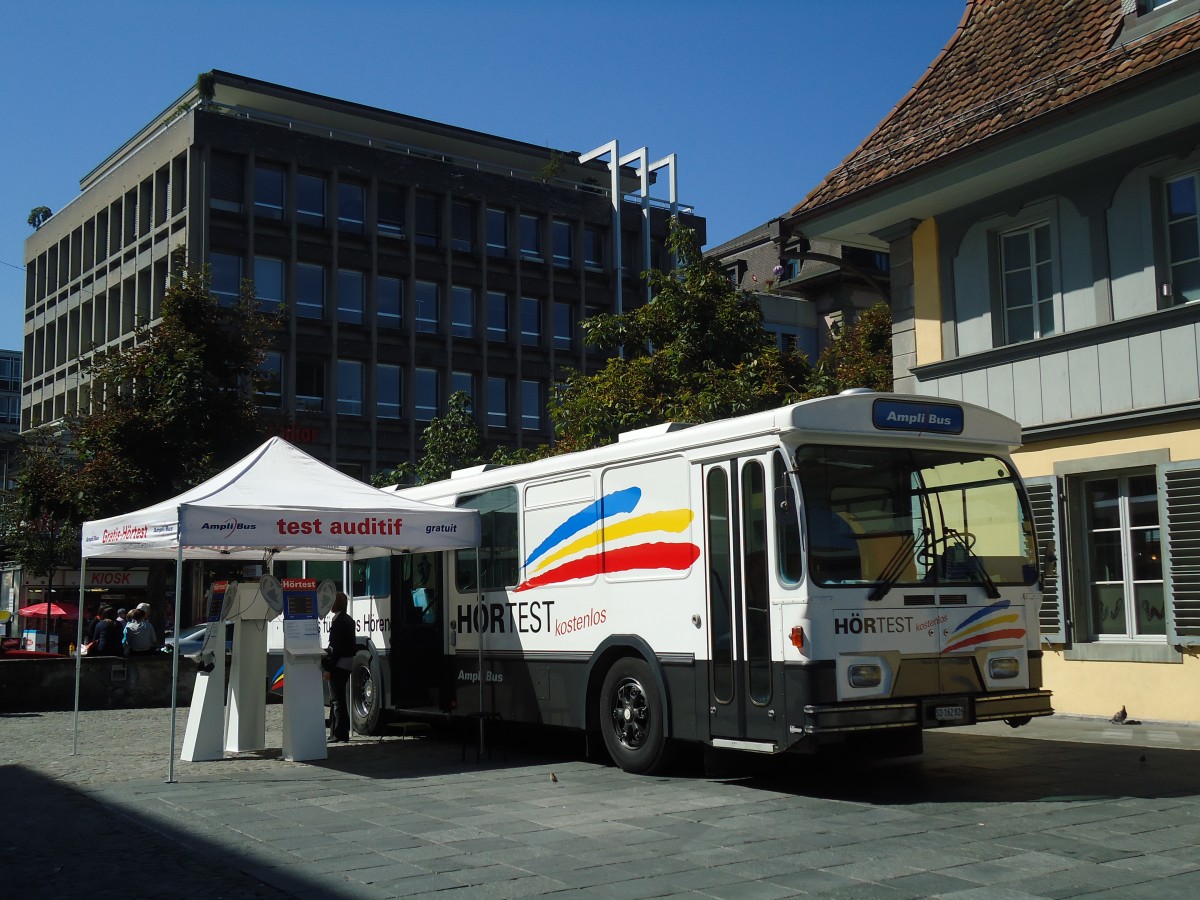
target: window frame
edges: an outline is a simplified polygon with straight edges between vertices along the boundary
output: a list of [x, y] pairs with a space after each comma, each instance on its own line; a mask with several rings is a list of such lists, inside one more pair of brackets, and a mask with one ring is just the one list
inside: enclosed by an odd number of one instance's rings
[[[265, 312], [274, 313], [284, 309], [286, 302], [286, 263], [284, 259], [277, 257], [255, 255], [254, 260], [254, 287], [255, 301], [258, 309]], [[276, 269], [278, 274], [278, 296], [265, 297], [260, 294], [260, 289], [266, 280], [262, 269], [266, 265]]]
[[508, 428], [510, 421], [509, 379], [504, 376], [487, 376], [487, 406], [486, 421], [489, 428]]
[[[403, 416], [403, 377], [404, 367], [398, 364], [386, 363], [380, 363], [376, 365], [375, 385], [376, 383], [375, 412], [377, 419], [400, 420]], [[390, 389], [385, 397], [381, 388], [385, 386], [390, 388], [394, 385], [394, 395]]]
[[[376, 320], [378, 328], [393, 331], [399, 331], [403, 329], [404, 306], [403, 302], [404, 288], [404, 279], [398, 276], [386, 275], [378, 275], [376, 289]], [[391, 301], [391, 290], [384, 291], [384, 284], [396, 286], [394, 307]], [[390, 301], [385, 305], [385, 299]]]
[[476, 291], [473, 287], [462, 285], [451, 285], [451, 333], [453, 337], [472, 338], [476, 337]]
[[519, 219], [520, 255], [523, 260], [538, 262], [544, 261], [542, 244], [541, 225], [541, 217], [533, 214], [521, 213]]
[[[441, 333], [440, 325], [441, 285], [437, 282], [418, 280], [414, 286], [414, 330], [420, 334], [431, 334], [436, 335]], [[428, 289], [432, 289], [432, 297], [426, 296]]]
[[[431, 421], [441, 413], [440, 380], [440, 373], [437, 369], [426, 367], [416, 367], [413, 371], [413, 387], [414, 391], [413, 410], [413, 418], [418, 421], [425, 422]], [[433, 395], [428, 395], [431, 390]]]
[[[1053, 219], [1044, 217], [1013, 227], [1008, 227], [995, 232], [996, 272], [999, 300], [999, 331], [1005, 346], [1034, 341], [1062, 333], [1064, 329], [1061, 296], [1058, 286], [1058, 260], [1055, 251], [1056, 224]], [[1028, 303], [1014, 304], [1010, 296], [1008, 275], [1015, 276], [1024, 271], [1029, 273], [1028, 286], [1030, 290]], [[1025, 235], [1025, 245], [1029, 255], [1027, 265], [1021, 265], [1016, 260], [1010, 269], [1006, 240]], [[1014, 337], [1010, 325], [1010, 315], [1028, 306], [1031, 330], [1029, 337]], [[1039, 295], [1039, 268], [1045, 264], [1049, 287], [1049, 296], [1044, 298]], [[1045, 234], [1048, 257], [1041, 260], [1038, 256], [1038, 232], [1043, 229]], [[1040, 315], [1048, 305], [1052, 320], [1051, 330], [1044, 331]]]
[[[1186, 172], [1163, 179], [1162, 192], [1163, 252], [1166, 281], [1169, 286], [1169, 296], [1164, 298], [1166, 306], [1176, 306], [1200, 300], [1200, 172]], [[1191, 211], [1172, 217], [1172, 186], [1188, 180], [1191, 185]], [[1176, 229], [1180, 231], [1190, 230], [1193, 255], [1177, 261], [1173, 257], [1176, 246]], [[1185, 288], [1182, 297], [1177, 286], [1176, 269], [1187, 266], [1193, 270], [1194, 285]]]
[[[298, 172], [296, 178], [296, 220], [298, 224], [323, 229], [326, 225], [328, 213], [328, 180], [324, 175], [308, 172]], [[309, 188], [317, 187], [321, 188], [314, 196], [319, 199], [319, 205], [310, 206], [313, 196], [306, 197]]]
[[365, 367], [363, 361], [359, 360], [338, 358], [336, 362], [337, 372], [337, 388], [336, 409], [338, 416], [362, 416], [365, 408]]
[[[254, 216], [260, 218], [281, 221], [285, 218], [287, 186], [287, 168], [277, 163], [256, 160], [254, 175]], [[275, 195], [268, 202], [263, 195], [268, 193]], [[263, 189], [277, 187], [277, 192]]]
[[[328, 287], [327, 282], [327, 267], [319, 263], [298, 262], [296, 266], [296, 292], [295, 313], [297, 317], [323, 321], [326, 316]], [[318, 284], [320, 288], [319, 306], [301, 294], [308, 288]], [[319, 273], [320, 279], [307, 283], [304, 273]], [[313, 310], [319, 310], [319, 315], [312, 315]]]
[[[338, 268], [337, 295], [337, 321], [342, 324], [364, 324], [366, 315], [366, 273], [360, 270], [348, 268]], [[357, 290], [347, 290], [352, 282], [357, 284]], [[354, 300], [354, 305], [348, 305], [347, 300]]]
[[348, 180], [339, 180], [337, 186], [337, 216], [338, 230], [344, 233], [361, 235], [365, 233], [366, 211], [366, 186], [359, 182]]
[[[296, 360], [295, 407], [296, 412], [308, 412], [321, 413], [325, 411], [325, 397], [328, 392], [327, 367], [324, 359], [316, 357], [301, 357]], [[313, 388], [319, 389], [319, 393], [313, 392]]]
[[[541, 299], [536, 297], [522, 296], [520, 300], [520, 342], [522, 346], [534, 348], [542, 347], [542, 324], [541, 317], [542, 303]], [[530, 330], [526, 327], [530, 322], [529, 313], [530, 309], [534, 311], [532, 324], [536, 325], [536, 330]]]

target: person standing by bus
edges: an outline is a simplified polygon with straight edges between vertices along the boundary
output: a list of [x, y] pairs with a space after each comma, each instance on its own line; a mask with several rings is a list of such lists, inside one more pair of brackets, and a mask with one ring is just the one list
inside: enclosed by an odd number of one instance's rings
[[330, 625], [328, 645], [326, 655], [322, 662], [323, 678], [330, 682], [330, 743], [349, 741], [350, 719], [348, 705], [348, 684], [356, 649], [354, 620], [347, 614], [348, 599], [345, 593], [338, 591], [332, 606], [333, 618]]

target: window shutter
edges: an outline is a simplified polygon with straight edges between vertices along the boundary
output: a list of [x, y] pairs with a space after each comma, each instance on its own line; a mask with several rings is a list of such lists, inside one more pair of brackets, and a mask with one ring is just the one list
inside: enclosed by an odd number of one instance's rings
[[1045, 644], [1063, 644], [1067, 642], [1065, 609], [1061, 577], [1065, 564], [1061, 550], [1061, 536], [1058, 479], [1052, 476], [1025, 479], [1037, 539], [1039, 569], [1041, 574], [1043, 595], [1039, 613], [1041, 641]]
[[214, 152], [211, 157], [210, 176], [211, 182], [210, 193], [212, 198], [236, 204], [240, 207], [244, 198], [244, 177], [243, 162], [241, 157], [229, 154]]
[[1172, 463], [1159, 466], [1159, 492], [1164, 506], [1162, 520], [1165, 524], [1165, 540], [1162, 547], [1166, 603], [1166, 623], [1168, 640], [1175, 646], [1200, 646], [1200, 470], [1194, 461], [1189, 463]]

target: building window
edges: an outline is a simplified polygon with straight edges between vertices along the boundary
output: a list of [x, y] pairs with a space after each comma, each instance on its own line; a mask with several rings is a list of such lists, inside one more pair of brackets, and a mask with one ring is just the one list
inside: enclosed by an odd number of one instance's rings
[[604, 235], [602, 229], [596, 226], [590, 225], [584, 228], [584, 262], [586, 267], [594, 269], [602, 269], [604, 265]]
[[509, 308], [508, 295], [502, 292], [488, 291], [487, 296], [487, 336], [489, 341], [501, 343], [508, 341], [509, 325]]
[[365, 187], [355, 182], [338, 182], [338, 229], [344, 232], [356, 234], [364, 234], [365, 210]]
[[237, 303], [239, 296], [242, 277], [242, 258], [237, 255], [215, 252], [210, 255], [210, 291], [218, 300], [221, 305], [231, 306]]
[[463, 201], [453, 201], [451, 209], [452, 213], [452, 222], [451, 245], [453, 250], [465, 252], [472, 252], [475, 248], [475, 217], [473, 204]]
[[541, 342], [541, 301], [537, 298], [521, 297], [521, 343], [526, 346], [538, 347]]
[[521, 380], [521, 426], [523, 430], [540, 430], [542, 426], [542, 418], [545, 405], [542, 395], [542, 386], [540, 382], [531, 380]]
[[338, 359], [337, 364], [337, 412], [341, 415], [361, 416], [363, 412], [363, 362], [356, 360], [350, 360]]
[[365, 280], [364, 273], [360, 271], [347, 269], [338, 269], [338, 309], [337, 316], [339, 322], [351, 324], [362, 324], [364, 320], [365, 300]]
[[489, 256], [504, 257], [508, 255], [508, 212], [502, 209], [488, 208], [486, 213], [487, 225], [487, 251]]
[[282, 259], [270, 257], [255, 257], [254, 266], [254, 290], [258, 308], [265, 312], [275, 313], [282, 309], [285, 301], [284, 278], [285, 265]]
[[298, 263], [296, 275], [296, 315], [303, 318], [323, 319], [325, 314], [325, 268], [319, 264]]
[[472, 288], [460, 286], [453, 286], [451, 301], [451, 331], [454, 336], [461, 337], [475, 337], [475, 292]]
[[402, 299], [402, 281], [398, 278], [387, 276], [380, 276], [378, 280], [377, 297], [377, 322], [380, 329], [400, 329], [402, 325], [403, 310]]
[[256, 399], [258, 407], [277, 409], [282, 406], [282, 384], [283, 380], [282, 355], [275, 351], [268, 351], [257, 370], [258, 377], [256, 385]]
[[404, 193], [402, 188], [392, 185], [380, 185], [377, 194], [377, 230], [380, 235], [400, 238], [404, 238]]
[[529, 215], [520, 215], [520, 253], [523, 258], [540, 261], [542, 257], [541, 235], [540, 222], [537, 216]]
[[439, 201], [437, 197], [425, 194], [416, 194], [416, 241], [419, 245], [437, 248], [440, 244], [440, 216]]
[[1096, 640], [1165, 636], [1165, 603], [1157, 480], [1154, 471], [1089, 478], [1082, 482], [1086, 600], [1090, 636]]
[[504, 428], [508, 427], [509, 421], [509, 410], [508, 379], [501, 377], [488, 377], [487, 382], [487, 423], [489, 427]]
[[376, 414], [378, 418], [387, 419], [400, 419], [402, 411], [402, 369], [399, 365], [385, 364], [379, 364], [376, 368]]
[[553, 247], [553, 258], [555, 266], [569, 268], [573, 261], [573, 244], [571, 223], [566, 221], [554, 220], [552, 225]]
[[296, 411], [320, 412], [324, 410], [325, 382], [325, 364], [323, 360], [301, 359], [296, 361]]
[[326, 181], [324, 177], [300, 172], [297, 176], [297, 201], [296, 218], [298, 223], [311, 226], [323, 228], [325, 224], [326, 210]]
[[440, 329], [440, 287], [437, 283], [418, 281], [415, 285], [416, 292], [414, 305], [415, 317], [415, 328], [417, 332], [422, 333], [437, 334]]
[[554, 348], [562, 350], [571, 350], [574, 346], [574, 318], [571, 304], [562, 302], [554, 302]]
[[468, 411], [474, 410], [475, 396], [475, 378], [473, 373], [458, 371], [454, 371], [451, 375], [451, 393], [461, 392], [467, 395], [468, 401]]
[[280, 166], [264, 163], [257, 163], [255, 170], [254, 193], [254, 209], [256, 217], [267, 219], [283, 220], [284, 216], [284, 207], [286, 176], [286, 171]]
[[1167, 182], [1166, 188], [1166, 204], [1168, 239], [1168, 252], [1172, 302], [1177, 304], [1200, 299], [1200, 225], [1197, 214], [1197, 175], [1190, 175]]
[[424, 421], [431, 421], [439, 414], [439, 379], [437, 370], [425, 368], [416, 368], [414, 375], [415, 384], [414, 415], [417, 420]]
[[1002, 289], [1004, 303], [1006, 343], [1015, 343], [1053, 335], [1057, 330], [1050, 232], [1049, 223], [1042, 223], [1037, 225], [1000, 235]]
[[[244, 208], [244, 162], [242, 157], [227, 153], [214, 152], [211, 157], [210, 174], [210, 205], [212, 209], [241, 213]], [[117, 222], [112, 229], [117, 232]]]

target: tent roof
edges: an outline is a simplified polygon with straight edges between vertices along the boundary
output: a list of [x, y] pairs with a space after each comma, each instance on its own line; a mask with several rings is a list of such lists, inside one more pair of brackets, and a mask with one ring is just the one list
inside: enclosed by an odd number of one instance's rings
[[475, 547], [479, 540], [479, 514], [474, 510], [442, 507], [402, 498], [367, 485], [313, 458], [277, 436], [224, 471], [176, 497], [131, 513], [85, 523], [82, 532], [83, 557], [175, 558], [181, 549], [187, 558], [261, 559], [267, 551], [282, 559], [341, 559], [368, 549], [409, 550]]

